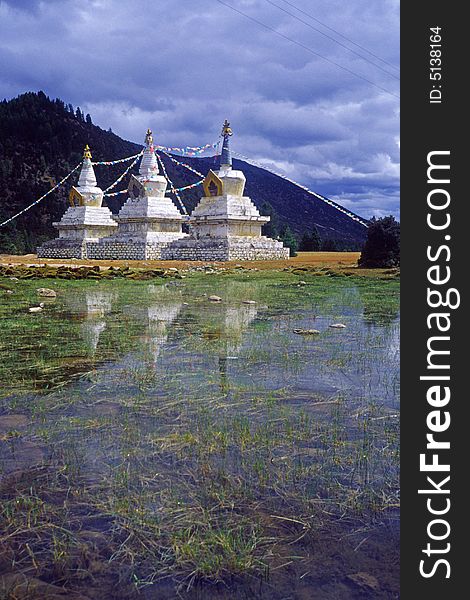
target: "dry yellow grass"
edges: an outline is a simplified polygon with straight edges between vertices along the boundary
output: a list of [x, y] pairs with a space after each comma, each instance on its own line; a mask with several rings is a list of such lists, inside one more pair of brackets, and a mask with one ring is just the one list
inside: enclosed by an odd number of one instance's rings
[[[349, 267], [356, 267], [360, 252], [300, 252], [298, 256], [285, 260], [259, 261], [231, 261], [223, 262], [211, 261], [211, 264], [230, 267], [240, 264], [245, 267], [269, 270], [290, 267]], [[98, 265], [103, 267], [118, 266], [127, 266], [137, 268], [168, 268], [175, 267], [181, 269], [208, 263], [193, 261], [159, 261], [155, 260], [137, 261], [121, 261], [66, 259], [40, 259], [34, 254], [20, 255], [0, 255], [0, 265], [41, 265], [48, 264], [56, 266], [66, 265], [71, 266], [87, 266]]]

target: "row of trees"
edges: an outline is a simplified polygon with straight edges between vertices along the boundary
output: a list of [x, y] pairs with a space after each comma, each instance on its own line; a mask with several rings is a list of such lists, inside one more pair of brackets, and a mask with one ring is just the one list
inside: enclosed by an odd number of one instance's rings
[[322, 238], [315, 226], [308, 232], [305, 233], [299, 240], [288, 225], [283, 223], [277, 212], [269, 202], [264, 202], [261, 207], [260, 211], [262, 215], [270, 216], [270, 220], [263, 228], [263, 234], [273, 239], [277, 239], [283, 242], [284, 245], [289, 248], [291, 252], [291, 256], [295, 256], [298, 251], [322, 251], [326, 252], [331, 251], [356, 251], [360, 249], [355, 245], [347, 242], [331, 238]]
[[346, 244], [342, 244], [335, 239], [328, 238], [324, 239], [321, 238], [316, 227], [312, 229], [311, 233], [304, 233], [299, 243], [289, 226], [285, 226], [277, 237], [286, 247], [290, 248], [290, 252], [291, 256], [295, 256], [297, 251], [306, 252], [321, 252], [348, 251], [353, 251], [357, 248], [351, 248]]

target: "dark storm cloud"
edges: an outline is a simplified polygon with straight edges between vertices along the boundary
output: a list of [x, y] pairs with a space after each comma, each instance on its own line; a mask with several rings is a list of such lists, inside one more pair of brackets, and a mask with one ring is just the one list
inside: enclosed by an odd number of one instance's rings
[[[136, 0], [127, 3], [114, 0], [0, 1], [0, 95], [8, 98], [25, 91], [41, 89], [91, 113], [95, 122], [127, 138], [140, 142], [148, 125], [157, 132], [159, 142], [166, 145], [189, 145], [216, 141], [223, 118], [230, 117], [236, 134], [232, 144], [239, 152], [267, 164], [364, 215], [398, 213], [398, 99], [237, 14], [214, 0]], [[295, 4], [393, 64], [398, 64], [398, 2], [394, 0], [321, 0], [292, 0]], [[225, 0], [229, 4], [382, 87], [398, 95], [398, 81], [262, 0]], [[331, 36], [332, 32], [311, 21], [314, 26]], [[390, 66], [380, 63], [385, 70], [396, 73]], [[282, 0], [273, 0], [292, 12]]]

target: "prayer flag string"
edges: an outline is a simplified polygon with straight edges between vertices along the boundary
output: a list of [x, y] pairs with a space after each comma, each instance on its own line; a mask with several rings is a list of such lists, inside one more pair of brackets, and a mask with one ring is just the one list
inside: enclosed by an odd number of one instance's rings
[[[139, 154], [134, 157], [134, 160], [119, 177], [118, 179], [104, 190], [104, 194], [105, 196], [109, 196], [108, 191], [112, 189], [121, 182], [128, 173], [135, 165], [139, 159], [142, 155], [144, 151], [142, 150]], [[116, 195], [118, 194], [114, 194], [112, 195]]]
[[67, 175], [54, 186], [44, 194], [38, 199], [17, 213], [0, 224], [0, 228], [1, 227], [9, 223], [15, 219], [29, 210], [40, 202], [50, 194], [57, 189], [70, 178], [70, 176], [78, 170], [82, 165], [82, 163], [80, 163]]
[[109, 166], [129, 161], [137, 158], [141, 156], [143, 152], [144, 151], [142, 151], [137, 154], [132, 156], [112, 161], [100, 161], [92, 162], [93, 167], [94, 166], [98, 166], [100, 165]]
[[321, 200], [347, 216], [365, 227], [369, 226], [367, 222], [351, 212], [329, 199], [311, 190], [307, 187], [273, 170], [250, 158], [236, 152], [232, 151], [232, 154], [237, 157], [242, 159], [279, 177], [300, 188], [309, 194]]
[[174, 186], [166, 171], [165, 165], [164, 165], [163, 161], [160, 156], [156, 152], [156, 156], [164, 175], [164, 176], [169, 183], [170, 185], [171, 191], [175, 196], [182, 210], [184, 215], [188, 215], [186, 208], [184, 205], [178, 192]]
[[216, 148], [219, 142], [215, 142], [211, 144], [206, 144], [202, 146], [198, 146], [194, 147], [188, 146], [182, 148], [180, 147], [175, 147], [155, 146], [158, 150], [166, 152], [177, 152], [187, 156], [196, 156], [203, 153], [207, 150], [212, 148]]
[[184, 167], [190, 171], [194, 173], [203, 179], [205, 178], [205, 175], [204, 175], [192, 167], [188, 165], [177, 160], [166, 152], [162, 150], [162, 153], [166, 156], [174, 163]]

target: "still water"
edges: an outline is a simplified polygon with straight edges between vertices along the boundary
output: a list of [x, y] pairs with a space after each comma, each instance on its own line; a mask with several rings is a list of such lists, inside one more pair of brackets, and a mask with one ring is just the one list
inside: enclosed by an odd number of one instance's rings
[[[44, 548], [53, 543], [43, 522], [53, 523], [58, 509], [35, 476], [34, 496], [44, 504], [37, 518], [40, 534], [31, 530], [28, 553], [12, 544], [17, 569], [35, 570], [38, 579], [88, 593], [90, 598], [119, 597], [173, 598], [177, 596], [200, 598], [397, 598], [397, 561], [399, 357], [398, 282], [320, 277], [262, 273], [236, 276], [201, 275], [179, 280], [149, 282], [85, 282], [49, 281], [58, 297], [46, 302], [42, 313], [29, 314], [27, 308], [37, 302], [35, 281], [17, 282], [12, 295], [1, 297], [1, 348], [0, 461], [5, 499], [13, 503], [26, 492], [7, 482], [47, 468], [44, 486], [64, 504], [63, 489], [69, 489], [66, 509], [60, 506], [61, 518], [68, 518], [67, 547], [57, 569], [57, 552]], [[76, 558], [77, 545], [89, 544], [82, 531], [104, 536], [94, 561], [104, 565], [91, 583], [77, 577]], [[18, 531], [25, 514], [9, 510], [2, 520], [6, 532]], [[30, 557], [39, 538], [42, 550], [35, 561]], [[318, 330], [308, 336], [293, 332], [298, 330]], [[29, 534], [21, 533], [22, 548]], [[342, 322], [344, 329], [329, 327]]]

